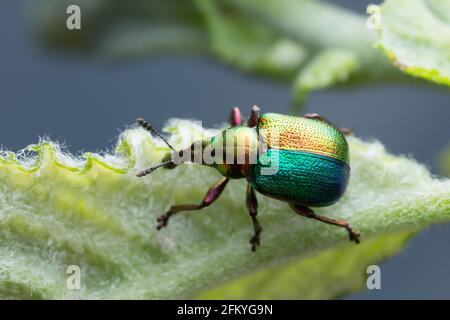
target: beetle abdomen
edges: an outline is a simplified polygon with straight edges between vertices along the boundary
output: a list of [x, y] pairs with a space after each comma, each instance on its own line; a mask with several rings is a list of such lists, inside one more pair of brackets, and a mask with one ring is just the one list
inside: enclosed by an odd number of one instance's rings
[[266, 153], [259, 156], [257, 164], [253, 166], [250, 179], [255, 189], [266, 195], [307, 206], [327, 206], [337, 201], [343, 194], [346, 188], [350, 172], [350, 168], [348, 164], [348, 146], [344, 136], [334, 127], [323, 121], [269, 113], [261, 116], [258, 126], [258, 131], [266, 142], [268, 148]]
[[[296, 151], [269, 149], [266, 155], [259, 157], [257, 165], [253, 166], [251, 178], [252, 184], [256, 190], [266, 195], [308, 206], [324, 206], [329, 205], [337, 201], [343, 194], [346, 188], [350, 170], [348, 165], [341, 161], [332, 158], [310, 153]], [[267, 172], [262, 171], [266, 168]]]

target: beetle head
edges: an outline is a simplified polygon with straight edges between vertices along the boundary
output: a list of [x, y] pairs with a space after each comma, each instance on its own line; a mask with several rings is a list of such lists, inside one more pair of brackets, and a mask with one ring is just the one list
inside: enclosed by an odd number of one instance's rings
[[172, 169], [181, 164], [186, 163], [191, 163], [200, 164], [213, 167], [226, 177], [233, 178], [243, 178], [248, 177], [250, 170], [252, 164], [256, 164], [258, 155], [258, 136], [255, 129], [244, 126], [235, 126], [224, 130], [214, 137], [195, 142], [187, 148], [179, 151], [172, 151], [167, 153], [163, 158], [161, 163], [138, 173], [138, 176], [143, 176], [150, 173], [158, 168], [163, 167], [167, 169]]

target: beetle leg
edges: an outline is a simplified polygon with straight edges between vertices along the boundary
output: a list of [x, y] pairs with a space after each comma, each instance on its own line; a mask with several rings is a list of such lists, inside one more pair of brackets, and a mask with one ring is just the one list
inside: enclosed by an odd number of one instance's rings
[[242, 115], [240, 109], [237, 107], [233, 107], [231, 113], [230, 118], [230, 122], [231, 126], [235, 126], [242, 125], [244, 121], [244, 120], [242, 117]]
[[258, 122], [260, 115], [260, 109], [258, 106], [254, 105], [251, 110], [250, 116], [247, 122], [248, 127], [255, 127], [258, 123]]
[[331, 125], [339, 130], [342, 134], [346, 135], [350, 135], [353, 133], [351, 129], [347, 128], [339, 128], [325, 118], [320, 115], [316, 113], [309, 113], [304, 115], [304, 118], [311, 119], [315, 119], [320, 121], [325, 122]]
[[250, 240], [250, 244], [252, 245], [251, 251], [255, 251], [258, 245], [259, 247], [260, 244], [260, 234], [262, 230], [262, 228], [257, 219], [257, 210], [258, 204], [256, 196], [253, 188], [250, 183], [247, 186], [246, 201], [246, 205], [253, 223], [254, 233]]
[[360, 235], [358, 231], [352, 228], [348, 222], [344, 220], [338, 220], [319, 215], [315, 214], [312, 209], [308, 207], [294, 204], [291, 204], [291, 207], [299, 214], [305, 217], [314, 219], [328, 224], [338, 226], [346, 229], [349, 235], [350, 241], [353, 241], [358, 244]]
[[193, 204], [177, 205], [173, 206], [164, 214], [157, 218], [158, 225], [157, 226], [157, 230], [159, 230], [166, 226], [170, 217], [182, 211], [190, 211], [199, 210], [212, 204], [216, 200], [218, 199], [225, 188], [229, 180], [227, 177], [223, 177], [219, 182], [210, 188], [200, 204], [196, 205], [197, 204]]
[[339, 131], [344, 135], [353, 135], [353, 133], [352, 129], [345, 127], [343, 128], [338, 128]]

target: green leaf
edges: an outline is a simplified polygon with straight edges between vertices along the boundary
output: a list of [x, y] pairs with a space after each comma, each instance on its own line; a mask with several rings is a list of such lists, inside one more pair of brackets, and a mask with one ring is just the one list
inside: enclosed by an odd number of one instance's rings
[[398, 253], [407, 243], [414, 233], [408, 232], [400, 232], [393, 234], [380, 236], [368, 240], [357, 247], [350, 245], [327, 250], [321, 253], [297, 262], [293, 262], [259, 271], [227, 284], [203, 293], [195, 298], [201, 299], [331, 299], [341, 297], [348, 293], [360, 290], [365, 287], [368, 275], [366, 271], [368, 266], [378, 263]]
[[346, 50], [338, 49], [330, 49], [319, 54], [310, 62], [305, 67], [299, 74], [294, 83], [294, 95], [296, 104], [300, 105], [304, 103], [309, 92], [313, 90], [325, 89], [339, 83], [344, 83], [348, 81], [349, 77], [359, 69], [359, 60], [355, 53]]
[[387, 0], [380, 6], [371, 5], [367, 11], [372, 14], [371, 18], [378, 33], [378, 39], [377, 46], [382, 49], [395, 64], [399, 68], [406, 73], [442, 84], [450, 85], [450, 5], [448, 0]]
[[[263, 227], [262, 246], [253, 254], [248, 242], [253, 230], [244, 203], [245, 181], [232, 181], [217, 202], [201, 212], [180, 214], [170, 221], [169, 227], [157, 233], [154, 220], [173, 203], [199, 203], [210, 185], [219, 179], [220, 174], [208, 167], [185, 165], [173, 170], [160, 170], [145, 178], [136, 178], [135, 172], [160, 160], [168, 150], [159, 140], [154, 140], [145, 130], [132, 128], [122, 133], [115, 154], [85, 154], [82, 160], [63, 152], [55, 143], [44, 141], [17, 154], [5, 152], [0, 161], [0, 290], [2, 298], [131, 298], [183, 298], [265, 268], [318, 255], [330, 249], [359, 251], [357, 246], [348, 247], [348, 236], [343, 230], [303, 218], [292, 212], [287, 204], [260, 195], [259, 217]], [[433, 223], [450, 221], [450, 181], [432, 178], [425, 167], [408, 158], [390, 156], [379, 142], [363, 142], [355, 138], [349, 138], [352, 172], [348, 190], [343, 199], [333, 206], [317, 209], [317, 213], [349, 220], [362, 234], [361, 240], [369, 246], [371, 238], [393, 232], [415, 232]], [[177, 147], [186, 146], [201, 135], [201, 129], [189, 121], [173, 120], [165, 129], [172, 134], [170, 140]], [[67, 290], [68, 265], [78, 265], [81, 270], [81, 291]], [[387, 246], [383, 257], [393, 253], [396, 248]]]

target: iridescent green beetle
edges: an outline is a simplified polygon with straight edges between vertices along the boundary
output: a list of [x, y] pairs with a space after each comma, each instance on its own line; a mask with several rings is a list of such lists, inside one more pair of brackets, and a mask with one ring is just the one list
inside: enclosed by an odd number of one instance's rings
[[[231, 114], [231, 127], [222, 131], [219, 135], [206, 140], [193, 143], [190, 147], [177, 152], [164, 138], [143, 119], [137, 119], [138, 123], [146, 129], [158, 135], [173, 151], [165, 157], [162, 163], [139, 172], [137, 176], [142, 177], [161, 167], [172, 169], [181, 162], [174, 161], [174, 155], [180, 157], [190, 154], [189, 159], [194, 162], [196, 145], [202, 153], [216, 156], [220, 150], [219, 161], [208, 161], [206, 156], [200, 157], [200, 163], [216, 168], [224, 177], [208, 191], [200, 204], [190, 204], [173, 206], [157, 219], [157, 230], [166, 226], [170, 217], [182, 211], [199, 210], [212, 204], [222, 193], [230, 179], [247, 178], [247, 189], [246, 204], [253, 223], [254, 233], [250, 240], [253, 252], [260, 244], [260, 234], [262, 229], [257, 219], [257, 201], [255, 190], [264, 195], [289, 203], [295, 212], [303, 216], [347, 229], [350, 240], [359, 243], [359, 233], [343, 220], [338, 220], [315, 214], [311, 207], [319, 207], [328, 206], [336, 202], [345, 192], [350, 174], [348, 145], [344, 135], [349, 133], [348, 129], [339, 129], [317, 114], [308, 114], [303, 117], [299, 117], [270, 113], [260, 115], [260, 109], [254, 105], [246, 125], [238, 108], [233, 108]], [[239, 154], [245, 156], [238, 159]]]

